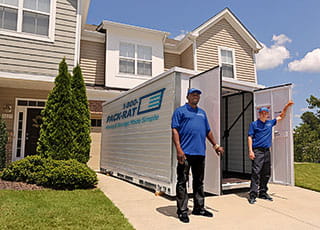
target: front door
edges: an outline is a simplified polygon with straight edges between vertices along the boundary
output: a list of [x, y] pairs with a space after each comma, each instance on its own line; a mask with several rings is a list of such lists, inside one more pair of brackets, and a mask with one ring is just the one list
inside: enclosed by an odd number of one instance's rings
[[[221, 96], [220, 98], [221, 85], [220, 68], [216, 67], [193, 77], [190, 80], [190, 88], [199, 88], [202, 92], [201, 98], [199, 102], [199, 107], [205, 110], [207, 115], [210, 126], [216, 141], [219, 143], [220, 139], [220, 104]], [[205, 191], [214, 194], [221, 195], [221, 180], [220, 163], [220, 159], [217, 155], [213, 149], [211, 144], [207, 141], [206, 155], [205, 170], [204, 187]]]
[[[278, 123], [273, 129], [273, 136], [271, 152], [272, 175], [271, 180], [272, 182], [277, 183], [289, 185], [294, 185], [293, 152], [293, 140], [292, 117], [292, 108], [288, 109], [288, 110], [284, 119], [278, 122]], [[273, 87], [255, 91], [254, 94], [255, 112], [254, 112], [256, 120], [258, 116], [258, 111], [260, 107], [264, 106], [270, 108], [270, 119], [276, 118], [281, 112], [285, 105], [292, 97], [292, 84], [274, 87]]]
[[42, 109], [34, 108], [28, 108], [27, 111], [26, 133], [25, 136], [25, 153], [24, 155], [25, 157], [29, 155], [35, 155], [36, 153], [37, 142], [39, 138], [41, 121], [41, 116], [40, 114]]

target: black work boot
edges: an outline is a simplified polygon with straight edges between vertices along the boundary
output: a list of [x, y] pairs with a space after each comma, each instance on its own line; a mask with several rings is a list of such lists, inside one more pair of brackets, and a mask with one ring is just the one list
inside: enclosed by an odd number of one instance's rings
[[181, 222], [185, 223], [189, 223], [189, 218], [187, 213], [180, 213], [182, 214], [178, 214], [178, 217]]
[[250, 204], [254, 204], [256, 201], [256, 194], [252, 193], [250, 193], [249, 196], [248, 201]]
[[259, 197], [258, 195], [259, 198], [271, 201], [273, 201], [273, 198], [265, 192], [259, 193]]
[[207, 217], [213, 217], [213, 214], [205, 209], [201, 209], [203, 210], [193, 210], [192, 213], [194, 215], [199, 215]]

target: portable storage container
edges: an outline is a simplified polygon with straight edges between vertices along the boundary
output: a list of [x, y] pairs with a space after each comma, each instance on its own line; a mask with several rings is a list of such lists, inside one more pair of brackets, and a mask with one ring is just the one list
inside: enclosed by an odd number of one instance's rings
[[[193, 71], [175, 67], [160, 75], [142, 84], [103, 104], [103, 111], [100, 168], [102, 172], [107, 172], [115, 176], [139, 185], [174, 196], [176, 183], [176, 153], [171, 134], [171, 116], [176, 108], [186, 103], [187, 89], [191, 87], [199, 89], [203, 92], [198, 106], [206, 111], [210, 125], [216, 139], [225, 149], [225, 155], [221, 157], [217, 156], [211, 145], [207, 142], [205, 177], [205, 191], [214, 194], [220, 195], [224, 189], [235, 188], [241, 186], [249, 186], [249, 178], [251, 163], [247, 156], [247, 133], [250, 122], [257, 118], [257, 111], [262, 105], [270, 108], [272, 118], [276, 117], [287, 102], [291, 97], [291, 84], [268, 88], [252, 83], [234, 80], [221, 77], [220, 68], [216, 67], [202, 73], [197, 74]], [[286, 118], [274, 128], [272, 155], [272, 182], [290, 185], [294, 185], [293, 167], [292, 110], [288, 110]], [[192, 183], [190, 179], [188, 185], [191, 192]]]

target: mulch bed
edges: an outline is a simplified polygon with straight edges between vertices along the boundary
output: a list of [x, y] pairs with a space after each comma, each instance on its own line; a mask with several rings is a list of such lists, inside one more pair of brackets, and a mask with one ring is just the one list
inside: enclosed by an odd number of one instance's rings
[[10, 190], [40, 190], [44, 189], [44, 187], [35, 185], [36, 184], [28, 184], [23, 182], [19, 182], [7, 181], [0, 179], [0, 190], [5, 190], [3, 189]]

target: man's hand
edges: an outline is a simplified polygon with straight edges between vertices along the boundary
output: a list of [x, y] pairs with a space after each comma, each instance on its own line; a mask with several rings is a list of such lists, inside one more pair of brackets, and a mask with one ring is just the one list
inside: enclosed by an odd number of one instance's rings
[[181, 150], [182, 151], [177, 151], [177, 159], [179, 164], [184, 164], [184, 163], [186, 159], [185, 153]]
[[249, 157], [252, 161], [253, 160], [255, 159], [255, 155], [253, 151], [249, 151]]
[[287, 104], [287, 106], [290, 106], [294, 104], [295, 103], [291, 100], [289, 100]]
[[283, 119], [286, 115], [287, 109], [295, 103], [291, 100], [290, 99], [283, 109], [281, 113], [277, 118], [276, 116], [277, 121], [279, 121]]
[[215, 151], [218, 156], [222, 156], [224, 153], [224, 148], [220, 146], [219, 147], [215, 149], [215, 146], [213, 146], [213, 147]]

